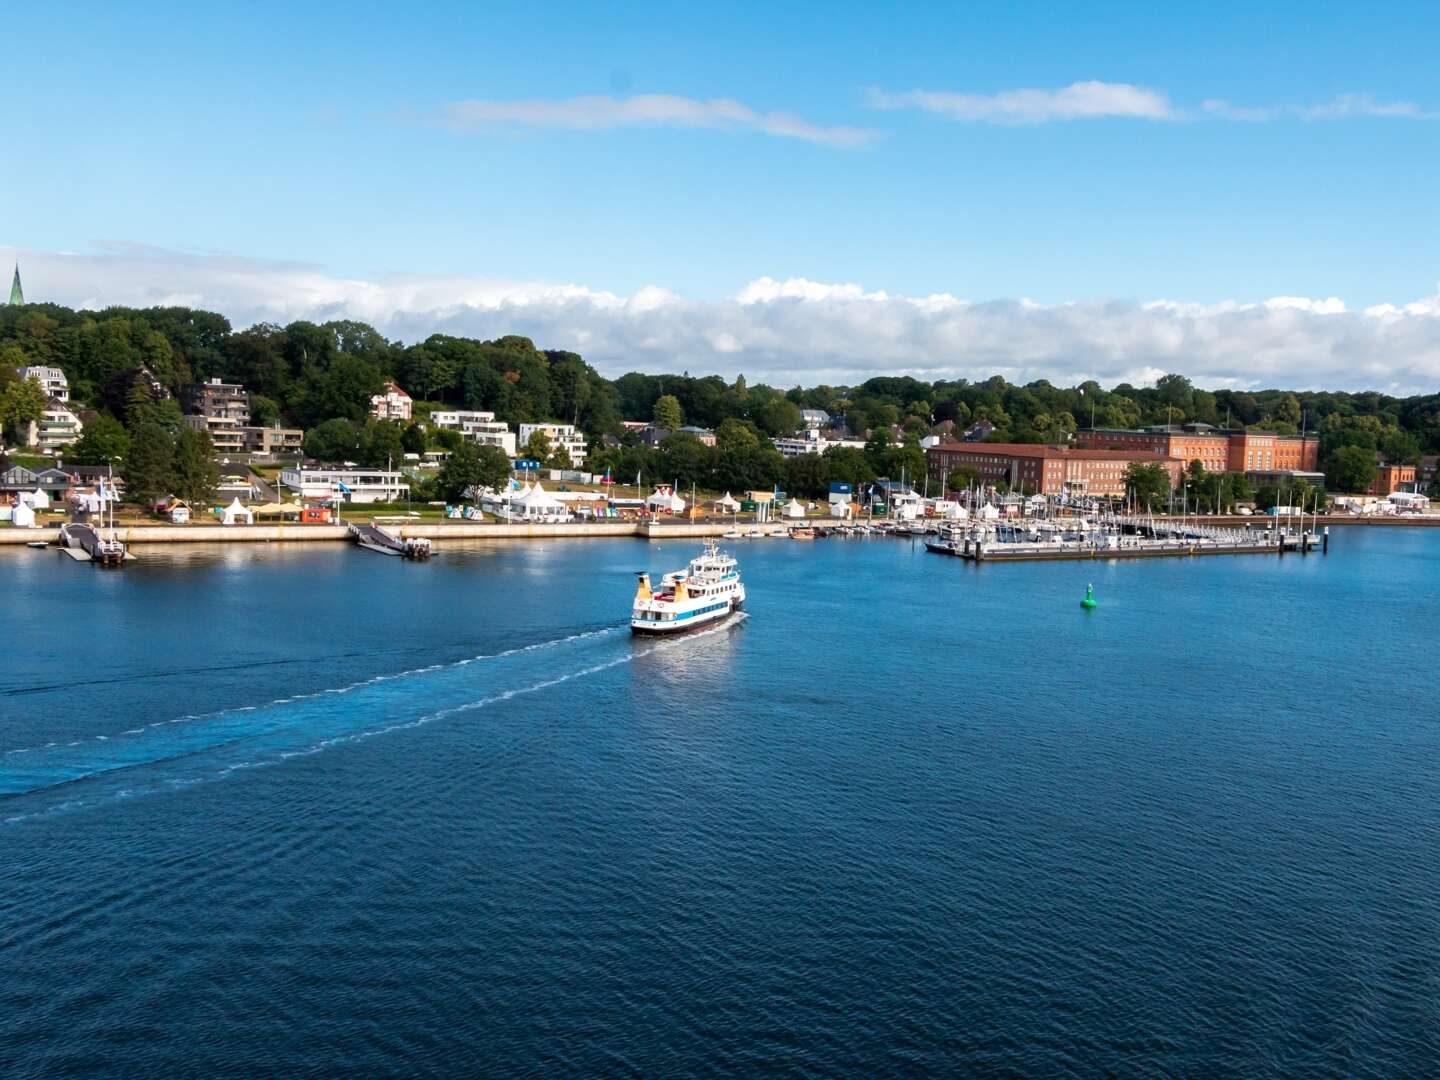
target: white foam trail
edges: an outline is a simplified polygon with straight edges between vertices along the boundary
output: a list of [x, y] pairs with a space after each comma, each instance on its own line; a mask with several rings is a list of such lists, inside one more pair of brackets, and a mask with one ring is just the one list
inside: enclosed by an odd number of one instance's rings
[[[476, 663], [502, 659], [525, 653], [554, 648], [570, 643], [613, 634], [621, 627], [607, 627], [597, 630], [587, 631], [552, 640], [514, 647], [492, 654], [482, 654], [446, 664], [438, 663], [394, 673], [378, 675], [340, 687], [324, 689], [270, 700], [259, 705], [238, 706], [200, 714], [189, 714], [148, 725], [154, 727], [161, 723], [178, 723], [213, 718], [317, 698], [329, 694], [346, 694], [370, 685], [421, 675], [444, 669], [463, 667]], [[86, 741], [106, 741], [110, 738], [143, 733], [144, 727], [106, 735], [97, 735], [65, 744], [74, 747]], [[31, 752], [39, 747], [23, 747], [0, 752], [0, 758]]]
[[[662, 640], [648, 647], [636, 649], [618, 658], [475, 701], [437, 711], [406, 722], [330, 737], [304, 749], [278, 752], [274, 757], [229, 764], [209, 775], [167, 779], [149, 787], [129, 788], [103, 796], [73, 799], [33, 812], [13, 815], [0, 820], [4, 825], [15, 825], [34, 818], [47, 818], [72, 810], [77, 810], [167, 789], [186, 787], [221, 780], [238, 771], [269, 767], [297, 757], [309, 756], [338, 745], [363, 741], [380, 735], [421, 727], [438, 720], [477, 710], [625, 664], [654, 653], [684, 646], [697, 640], [731, 628], [748, 618], [748, 613], [740, 612], [708, 629], [693, 632], [672, 640]], [[568, 641], [611, 633], [618, 628], [608, 628], [550, 642], [509, 650], [494, 657], [479, 657], [457, 662], [454, 666], [546, 647]], [[355, 685], [364, 685], [378, 680], [372, 679]]]

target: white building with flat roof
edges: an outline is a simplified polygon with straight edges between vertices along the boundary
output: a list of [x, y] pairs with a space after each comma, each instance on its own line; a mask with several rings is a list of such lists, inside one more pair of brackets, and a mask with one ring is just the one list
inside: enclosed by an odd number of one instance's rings
[[409, 483], [401, 471], [344, 466], [338, 467], [321, 466], [285, 469], [280, 472], [280, 484], [304, 498], [332, 498], [336, 501], [361, 504], [404, 501], [409, 495]]
[[62, 369], [51, 366], [29, 366], [16, 369], [21, 379], [33, 379], [39, 382], [49, 396], [63, 402], [69, 402], [70, 392], [67, 379]]
[[464, 410], [433, 411], [430, 416], [431, 423], [439, 429], [458, 431], [465, 440], [482, 445], [496, 446], [513, 459], [516, 455], [517, 442], [515, 433], [510, 430], [508, 424], [497, 420], [493, 412]]
[[519, 427], [519, 446], [523, 448], [537, 431], [543, 433], [549, 441], [552, 455], [558, 447], [564, 447], [572, 463], [576, 465], [582, 463], [587, 453], [587, 447], [583, 437], [572, 424], [549, 423], [522, 424]]

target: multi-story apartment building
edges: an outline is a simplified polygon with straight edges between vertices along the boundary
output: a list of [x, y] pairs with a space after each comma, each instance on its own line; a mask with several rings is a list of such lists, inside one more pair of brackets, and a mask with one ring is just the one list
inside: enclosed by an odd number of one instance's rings
[[1031, 444], [950, 442], [925, 451], [930, 477], [943, 483], [954, 469], [965, 467], [975, 470], [986, 484], [1006, 484], [1011, 489], [1034, 494], [1057, 495], [1124, 496], [1126, 489], [1126, 472], [1132, 463], [1159, 464], [1165, 468], [1173, 485], [1177, 483], [1183, 466], [1179, 460], [1150, 450], [1099, 450]]
[[219, 377], [188, 385], [182, 394], [182, 406], [187, 424], [195, 429], [208, 431], [215, 450], [221, 453], [240, 453], [244, 451], [245, 441], [243, 429], [250, 421], [250, 397], [241, 384], [225, 383]]
[[272, 456], [277, 455], [294, 455], [302, 453], [304, 434], [304, 430], [275, 427], [247, 426], [241, 429], [244, 451], [251, 454]]
[[1257, 472], [1261, 473], [1312, 472], [1318, 470], [1319, 436], [1284, 436], [1258, 431], [1219, 429], [1206, 424], [1195, 423], [1182, 425], [1165, 425], [1136, 429], [1086, 429], [1076, 433], [1074, 446], [1085, 449], [1118, 449], [1154, 452], [1189, 464], [1198, 459], [1209, 472]]
[[63, 401], [57, 397], [52, 397], [46, 405], [42, 419], [38, 425], [37, 440], [38, 446], [44, 450], [55, 450], [74, 443], [80, 438], [83, 430], [83, 423], [75, 412]]
[[430, 416], [431, 423], [439, 429], [457, 431], [467, 440], [482, 445], [496, 446], [512, 458], [516, 455], [516, 436], [505, 422], [497, 421], [494, 412], [465, 410], [433, 411]]
[[523, 448], [529, 441], [532, 435], [538, 432], [543, 433], [549, 442], [552, 455], [560, 446], [565, 449], [572, 464], [578, 465], [582, 463], [588, 451], [583, 437], [571, 424], [549, 423], [527, 424], [521, 423], [519, 427], [518, 445]]
[[61, 368], [50, 366], [29, 366], [16, 369], [21, 379], [33, 379], [41, 384], [49, 397], [64, 403], [69, 401], [70, 393], [67, 377]]
[[412, 417], [413, 403], [411, 397], [392, 380], [388, 380], [382, 393], [371, 397], [371, 414], [376, 420], [408, 422]]

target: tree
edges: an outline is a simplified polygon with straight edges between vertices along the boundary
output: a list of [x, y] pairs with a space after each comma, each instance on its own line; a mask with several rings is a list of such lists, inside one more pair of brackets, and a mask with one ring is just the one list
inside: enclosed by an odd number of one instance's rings
[[439, 496], [447, 501], [456, 502], [463, 501], [474, 488], [486, 487], [496, 489], [506, 482], [510, 471], [510, 460], [499, 448], [492, 446], [481, 446], [467, 440], [449, 454], [439, 472], [436, 483]]
[[365, 425], [361, 435], [358, 460], [362, 464], [377, 468], [389, 465], [402, 458], [404, 451], [402, 443], [403, 433], [400, 423], [392, 421], [376, 421], [372, 420]]
[[981, 483], [983, 477], [980, 471], [972, 466], [960, 466], [950, 471], [946, 479], [946, 491], [963, 491]]
[[802, 422], [801, 410], [792, 402], [783, 398], [778, 398], [766, 404], [759, 414], [758, 426], [770, 436], [780, 436], [792, 433], [799, 429]]
[[684, 415], [679, 400], [673, 395], [667, 394], [660, 397], [655, 401], [652, 414], [652, 419], [655, 426], [673, 431], [684, 425]]
[[494, 445], [482, 445], [477, 447], [478, 484], [493, 489], [498, 489], [506, 483], [511, 473], [511, 461], [504, 451]]
[[404, 429], [401, 439], [402, 450], [408, 453], [422, 454], [427, 450], [428, 440], [424, 426], [413, 421]]
[[33, 378], [9, 382], [0, 393], [0, 426], [17, 434], [17, 441], [24, 441], [24, 435], [29, 429], [30, 424], [37, 423], [43, 419], [48, 398], [41, 384]]
[[174, 442], [171, 435], [158, 422], [147, 420], [140, 423], [132, 433], [129, 450], [125, 460], [124, 471], [127, 493], [132, 500], [144, 505], [149, 505], [170, 493], [174, 470]]
[[791, 495], [817, 498], [826, 494], [828, 482], [825, 461], [819, 454], [807, 453], [790, 457], [786, 460], [784, 478], [785, 488]]
[[1147, 506], [1168, 496], [1171, 490], [1170, 474], [1162, 465], [1155, 463], [1132, 462], [1128, 467], [1125, 474], [1127, 490], [1136, 503], [1142, 506]]
[[726, 418], [716, 429], [716, 449], [721, 450], [758, 446], [761, 439], [752, 423], [735, 418]]
[[565, 444], [556, 442], [552, 452], [544, 463], [548, 468], [559, 469], [569, 469], [574, 466]]
[[280, 418], [280, 411], [277, 402], [271, 398], [260, 394], [250, 394], [250, 423], [255, 426], [270, 427], [278, 425]]
[[551, 446], [549, 437], [542, 431], [534, 431], [521, 449], [520, 457], [531, 459], [543, 463], [551, 456]]
[[358, 459], [361, 447], [362, 432], [358, 425], [347, 419], [337, 418], [328, 420], [309, 430], [304, 437], [303, 449], [307, 457], [326, 462], [339, 462]]
[[1341, 446], [1332, 452], [1326, 460], [1324, 468], [1327, 483], [1330, 489], [1344, 493], [1361, 493], [1367, 490], [1375, 479], [1377, 468], [1374, 451], [1361, 446]]
[[214, 459], [213, 445], [208, 432], [186, 426], [179, 432], [175, 442], [173, 474], [173, 489], [175, 494], [193, 506], [202, 506], [212, 501], [219, 482], [219, 471]]
[[130, 437], [123, 425], [112, 417], [102, 415], [85, 424], [80, 438], [74, 446], [74, 457], [77, 464], [94, 466], [123, 461], [129, 451]]

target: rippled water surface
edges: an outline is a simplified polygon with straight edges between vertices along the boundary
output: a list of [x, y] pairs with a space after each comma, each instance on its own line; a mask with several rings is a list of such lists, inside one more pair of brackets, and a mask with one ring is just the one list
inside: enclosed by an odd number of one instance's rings
[[[752, 541], [738, 547], [750, 593], [748, 619], [679, 641], [632, 640], [624, 627], [635, 569], [671, 570], [692, 555], [691, 543], [620, 540], [448, 546], [430, 564], [408, 564], [346, 547], [151, 548], [122, 572], [93, 571], [48, 551], [0, 550], [7, 645], [0, 657], [0, 1076], [743, 1075], [1419, 1075], [1440, 1073], [1440, 574], [1440, 533], [1347, 529], [1327, 557], [1235, 557], [1108, 564], [969, 566], [896, 540]], [[1101, 608], [1077, 606], [1091, 580]]]

